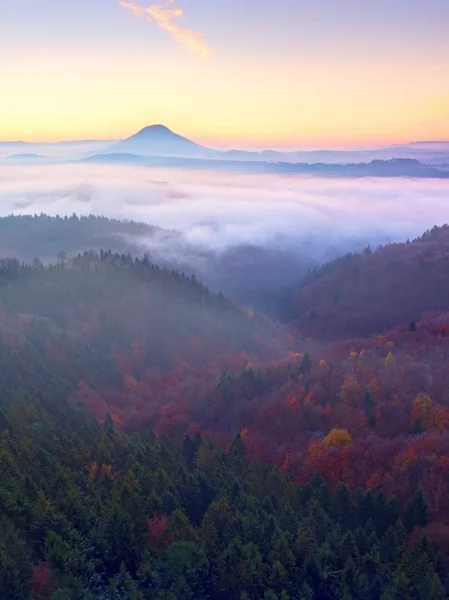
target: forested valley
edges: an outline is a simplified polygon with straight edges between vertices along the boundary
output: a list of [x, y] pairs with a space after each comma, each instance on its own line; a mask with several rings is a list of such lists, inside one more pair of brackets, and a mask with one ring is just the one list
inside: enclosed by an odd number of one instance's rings
[[[346, 255], [310, 272], [284, 292], [275, 317], [210, 290], [195, 276], [155, 264], [149, 255], [137, 253], [116, 230], [139, 236], [147, 226], [98, 218], [57, 219], [42, 217], [11, 217], [1, 221], [3, 259], [0, 264], [0, 596], [13, 600], [175, 599], [300, 600], [442, 600], [449, 597], [449, 261], [449, 227], [434, 228], [415, 240]], [[35, 243], [24, 263], [11, 251], [34, 230], [49, 230], [64, 232], [40, 251]]]

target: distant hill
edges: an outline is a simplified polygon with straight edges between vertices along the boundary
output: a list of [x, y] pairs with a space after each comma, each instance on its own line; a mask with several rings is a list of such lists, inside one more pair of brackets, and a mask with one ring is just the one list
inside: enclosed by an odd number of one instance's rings
[[434, 165], [444, 162], [449, 158], [449, 142], [417, 142], [405, 145], [396, 145], [379, 148], [359, 149], [337, 149], [295, 150], [282, 152], [270, 149], [259, 151], [229, 150], [222, 153], [222, 159], [231, 160], [269, 162], [302, 163], [335, 165], [342, 164], [367, 163], [380, 160], [387, 161], [394, 159], [415, 159], [425, 164]]
[[49, 156], [55, 154], [68, 161], [81, 158], [92, 157], [99, 152], [117, 155], [114, 162], [121, 162], [118, 157], [126, 155], [157, 158], [165, 157], [191, 159], [207, 159], [218, 160], [222, 163], [272, 163], [325, 165], [346, 166], [350, 164], [368, 164], [372, 161], [389, 161], [393, 159], [415, 159], [426, 165], [438, 165], [449, 162], [449, 141], [420, 141], [375, 148], [355, 149], [309, 149], [280, 151], [271, 149], [257, 150], [236, 149], [221, 151], [205, 147], [173, 131], [161, 124], [146, 126], [133, 135], [123, 140], [99, 140], [89, 139], [76, 141], [70, 140], [57, 142], [37, 143], [22, 141], [0, 141], [0, 155], [27, 152], [43, 153]]
[[[105, 151], [115, 140], [112, 139], [108, 140], [83, 140], [75, 141], [71, 140], [56, 142], [36, 142], [14, 141], [10, 142], [0, 141], [0, 160], [11, 160], [10, 157], [17, 155], [44, 155], [46, 159], [57, 158], [61, 161], [68, 162], [75, 160], [97, 153]], [[25, 160], [32, 160], [30, 157]]]
[[149, 158], [145, 156], [137, 154], [118, 152], [110, 152], [102, 154], [96, 154], [82, 158], [77, 162], [88, 163], [112, 164], [133, 165], [149, 165]]
[[111, 146], [108, 151], [117, 154], [134, 154], [148, 156], [199, 157], [212, 156], [215, 152], [171, 131], [170, 129], [162, 125], [152, 125], [142, 129], [138, 132], [130, 137], [116, 143]]
[[418, 141], [410, 143], [404, 146], [393, 146], [393, 148], [400, 147], [409, 148], [430, 150], [434, 150], [449, 151], [449, 141], [439, 140], [435, 140], [433, 141]]
[[23, 161], [25, 162], [37, 160], [42, 160], [46, 158], [45, 156], [35, 153], [27, 153], [19, 154], [21, 153], [17, 154], [14, 154], [7, 157], [6, 156], [7, 160], [20, 162]]
[[319, 177], [398, 177], [435, 178], [449, 178], [449, 173], [443, 169], [423, 163], [416, 159], [398, 158], [387, 160], [376, 159], [365, 163], [350, 163], [340, 164], [319, 162], [315, 163], [271, 161], [265, 161], [254, 158], [253, 153], [238, 152], [237, 156], [233, 153], [213, 154], [201, 156], [197, 155], [170, 155], [161, 153], [156, 156], [156, 149], [153, 156], [137, 153], [132, 153], [130, 148], [121, 148], [120, 143], [111, 147], [111, 152], [93, 155], [82, 159], [80, 162], [84, 162], [104, 164], [121, 164], [154, 167], [194, 169], [208, 169], [254, 173], [279, 173], [315, 175]]
[[310, 273], [292, 303], [292, 319], [304, 335], [327, 339], [366, 336], [385, 331], [396, 326], [408, 326], [412, 320], [419, 320], [424, 313], [435, 313], [449, 310], [449, 226], [440, 227], [435, 227], [413, 242], [389, 244], [373, 252], [367, 249], [362, 253], [349, 254], [337, 259]]
[[144, 236], [148, 239], [157, 236], [159, 240], [175, 234], [144, 223], [139, 223], [131, 221], [121, 221], [93, 215], [86, 216], [56, 217], [42, 214], [40, 215], [12, 215], [0, 218], [0, 259], [6, 257], [14, 257], [20, 260], [31, 261], [35, 258], [45, 261], [51, 261], [55, 260], [59, 252], [64, 251], [69, 257], [85, 249], [98, 251], [102, 248], [106, 247], [116, 252], [126, 253], [135, 248], [133, 240]]
[[16, 140], [18, 141], [0, 141], [0, 147], [8, 147], [21, 146], [25, 146], [29, 145], [28, 143], [20, 140]]
[[[274, 247], [261, 247], [242, 244], [233, 246], [219, 253], [211, 249], [200, 247], [190, 242], [179, 232], [163, 229], [144, 223], [117, 220], [93, 215], [86, 216], [54, 217], [45, 214], [35, 215], [12, 215], [0, 218], [0, 258], [11, 257], [30, 262], [36, 258], [46, 262], [55, 262], [62, 251], [69, 258], [86, 249], [98, 251], [105, 247], [115, 252], [141, 257], [145, 252], [150, 253], [152, 261], [158, 265], [182, 271], [189, 275], [194, 273], [214, 291], [230, 295], [237, 301], [256, 309], [263, 309], [276, 314], [277, 297], [286, 286], [297, 282], [315, 262], [303, 253]], [[90, 193], [87, 186], [82, 192]]]

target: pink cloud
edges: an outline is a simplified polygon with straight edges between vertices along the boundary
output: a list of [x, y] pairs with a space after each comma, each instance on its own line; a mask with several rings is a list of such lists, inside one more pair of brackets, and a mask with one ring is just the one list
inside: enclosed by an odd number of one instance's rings
[[169, 34], [173, 40], [193, 52], [205, 57], [211, 54], [211, 48], [205, 40], [202, 33], [192, 29], [181, 27], [176, 20], [183, 16], [183, 10], [175, 6], [177, 0], [165, 0], [166, 5], [159, 4], [155, 4], [148, 6], [143, 6], [132, 0], [118, 0], [120, 5], [124, 8], [128, 9], [134, 16], [144, 18]]

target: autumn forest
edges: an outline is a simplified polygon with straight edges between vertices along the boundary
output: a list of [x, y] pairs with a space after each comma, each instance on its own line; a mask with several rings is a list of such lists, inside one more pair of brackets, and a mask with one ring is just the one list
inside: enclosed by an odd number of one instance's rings
[[88, 217], [57, 218], [42, 216], [0, 218], [0, 548], [0, 597], [9, 600], [153, 600], [445, 600], [449, 593], [449, 226], [435, 227], [418, 238], [340, 256], [333, 261], [297, 274], [298, 282], [278, 294], [279, 303], [236, 299], [206, 285], [197, 275], [160, 263], [133, 243], [133, 236], [161, 235], [161, 231], [143, 224]]

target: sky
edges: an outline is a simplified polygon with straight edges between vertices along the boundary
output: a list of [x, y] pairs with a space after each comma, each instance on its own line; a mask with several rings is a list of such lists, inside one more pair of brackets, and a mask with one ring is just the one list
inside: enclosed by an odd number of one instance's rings
[[59, 0], [0, 0], [1, 29], [0, 42], [0, 140], [54, 141], [68, 139], [114, 139], [126, 137], [147, 125], [161, 123], [196, 141], [216, 147], [361, 147], [419, 140], [449, 140], [449, 0], [157, 0], [79, 0], [70, 3]]

